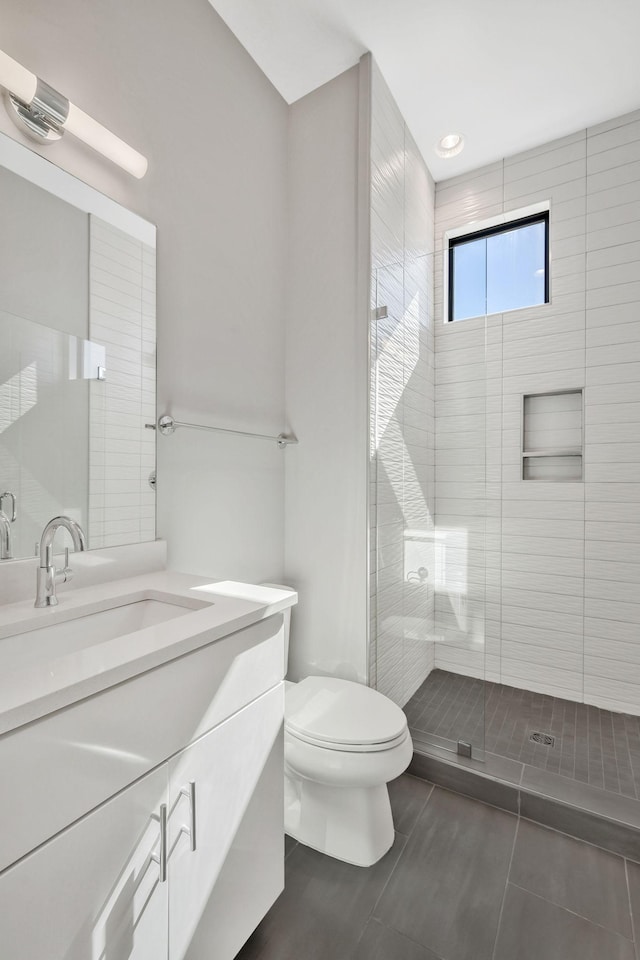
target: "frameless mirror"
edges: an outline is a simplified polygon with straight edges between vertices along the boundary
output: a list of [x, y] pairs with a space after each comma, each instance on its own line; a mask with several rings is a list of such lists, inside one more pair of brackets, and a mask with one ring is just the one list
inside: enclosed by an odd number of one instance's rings
[[156, 328], [155, 311], [155, 227], [4, 135], [0, 135], [0, 418], [0, 559], [34, 556], [43, 527], [55, 514], [67, 514], [83, 526], [91, 549], [155, 539], [155, 431], [145, 425], [155, 425]]

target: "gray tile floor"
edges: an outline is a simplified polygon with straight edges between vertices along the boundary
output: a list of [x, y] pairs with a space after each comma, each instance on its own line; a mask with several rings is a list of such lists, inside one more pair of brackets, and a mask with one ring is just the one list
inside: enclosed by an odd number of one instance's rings
[[[492, 753], [525, 763], [626, 797], [640, 799], [640, 717], [614, 713], [603, 709], [438, 670], [434, 670], [405, 707], [411, 729], [416, 738], [432, 737], [448, 741], [466, 740]], [[530, 742], [530, 734], [535, 731], [549, 734], [556, 739], [552, 747]]]
[[287, 844], [286, 889], [236, 960], [640, 960], [640, 865], [487, 805], [405, 775], [390, 785], [397, 839], [388, 854], [370, 870], [338, 862], [292, 841]]

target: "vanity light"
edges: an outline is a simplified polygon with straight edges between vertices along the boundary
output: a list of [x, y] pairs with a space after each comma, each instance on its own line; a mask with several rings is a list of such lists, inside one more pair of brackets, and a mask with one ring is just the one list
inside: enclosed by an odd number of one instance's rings
[[37, 77], [0, 50], [0, 85], [7, 90], [7, 108], [12, 118], [23, 131], [25, 126], [30, 136], [42, 142], [52, 142], [60, 139], [66, 130], [137, 178], [143, 177], [148, 167], [147, 159], [84, 112], [48, 84]]
[[464, 147], [464, 137], [459, 134], [449, 134], [441, 138], [437, 143], [434, 148], [437, 155], [442, 158], [449, 158], [455, 156], [461, 152]]

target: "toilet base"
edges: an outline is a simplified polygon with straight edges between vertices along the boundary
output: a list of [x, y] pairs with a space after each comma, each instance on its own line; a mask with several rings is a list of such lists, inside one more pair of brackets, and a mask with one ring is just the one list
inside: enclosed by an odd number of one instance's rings
[[358, 866], [367, 867], [377, 862], [392, 846], [394, 839], [394, 829], [390, 802], [386, 783], [371, 787], [344, 787], [322, 784], [311, 780], [291, 777], [287, 772], [285, 776], [285, 832], [298, 841], [324, 854]]

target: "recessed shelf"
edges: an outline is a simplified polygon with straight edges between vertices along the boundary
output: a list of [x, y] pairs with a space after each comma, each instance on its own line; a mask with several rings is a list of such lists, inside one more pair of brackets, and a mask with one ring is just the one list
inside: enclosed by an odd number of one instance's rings
[[522, 417], [522, 479], [527, 481], [578, 482], [582, 480], [583, 453], [582, 442], [583, 397], [581, 388], [523, 396]]
[[559, 448], [557, 449], [538, 450], [524, 451], [522, 456], [526, 458], [555, 457], [582, 457], [582, 448], [573, 448], [567, 449]]

